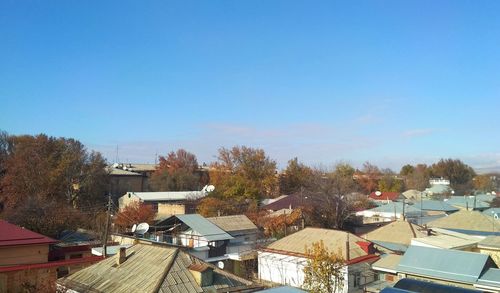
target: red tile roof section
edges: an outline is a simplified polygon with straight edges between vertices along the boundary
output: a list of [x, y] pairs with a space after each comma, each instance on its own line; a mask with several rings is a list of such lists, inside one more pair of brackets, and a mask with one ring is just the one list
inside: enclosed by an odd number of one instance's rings
[[372, 192], [368, 197], [371, 199], [376, 200], [396, 200], [400, 197], [401, 193], [399, 192], [381, 192], [381, 195], [379, 196], [376, 195], [376, 192]]
[[50, 244], [58, 242], [53, 239], [48, 237], [20, 227], [3, 220], [0, 220], [0, 247], [10, 246], [27, 245]]
[[85, 263], [97, 263], [104, 258], [101, 256], [91, 256], [91, 257], [72, 259], [56, 261], [38, 264], [33, 264], [17, 265], [4, 267], [0, 267], [0, 273], [14, 271], [33, 269], [46, 268], [57, 267]]

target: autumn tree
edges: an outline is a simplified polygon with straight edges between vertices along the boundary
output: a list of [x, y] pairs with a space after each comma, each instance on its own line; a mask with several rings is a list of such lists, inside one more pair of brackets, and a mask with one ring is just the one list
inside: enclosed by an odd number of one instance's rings
[[212, 164], [210, 174], [210, 181], [216, 188], [212, 195], [224, 199], [249, 200], [256, 201], [263, 197], [272, 197], [276, 195], [278, 187], [278, 182], [276, 174], [276, 162], [268, 157], [262, 149], [258, 149], [242, 146], [243, 147], [236, 146], [230, 149], [223, 148], [219, 149], [218, 161]]
[[362, 172], [359, 177], [358, 181], [366, 193], [370, 193], [374, 191], [378, 188], [378, 181], [380, 178], [382, 174], [379, 168], [376, 166], [368, 162], [364, 162]]
[[494, 176], [487, 174], [482, 174], [484, 175], [479, 175], [473, 178], [473, 185], [475, 190], [483, 192], [490, 192], [495, 190], [496, 186], [495, 181], [491, 178], [494, 178]]
[[313, 170], [309, 167], [299, 162], [297, 158], [288, 161], [288, 164], [286, 168], [283, 172], [280, 177], [280, 194], [292, 194], [300, 191], [300, 190], [309, 188], [312, 183], [313, 175]]
[[431, 175], [434, 177], [442, 177], [446, 179], [450, 180], [450, 184], [453, 190], [454, 189], [456, 194], [464, 194], [469, 192], [473, 189], [473, 184], [472, 180], [476, 175], [475, 171], [468, 165], [457, 159], [442, 159], [437, 163], [433, 164], [431, 167]]
[[201, 189], [204, 184], [203, 180], [206, 180], [198, 170], [199, 166], [195, 155], [183, 149], [180, 149], [175, 152], [170, 152], [166, 157], [160, 156], [159, 161], [159, 165], [155, 172], [151, 175], [150, 183], [153, 190], [158, 191], [188, 191]]
[[[54, 231], [48, 231], [46, 227], [52, 226], [58, 229], [71, 228], [75, 227], [73, 219], [78, 219], [81, 227], [86, 224], [85, 217], [78, 217], [79, 212], [88, 213], [95, 208], [101, 210], [105, 209], [105, 196], [108, 185], [108, 177], [105, 169], [106, 163], [100, 154], [95, 152], [88, 152], [81, 142], [73, 139], [49, 137], [45, 135], [34, 136], [7, 136], [7, 151], [2, 163], [4, 172], [0, 179], [0, 202], [2, 217], [16, 224], [31, 228], [35, 231], [54, 236]], [[66, 216], [71, 214], [75, 215], [71, 220]]]
[[345, 261], [341, 254], [330, 251], [324, 245], [323, 241], [312, 243], [312, 247], [306, 247], [307, 264], [304, 268], [304, 287], [312, 292], [323, 293], [328, 293], [343, 292], [344, 284]]
[[404, 181], [397, 176], [392, 170], [388, 169], [383, 171], [383, 175], [380, 179], [378, 183], [378, 190], [384, 192], [399, 192], [403, 191], [404, 185]]
[[149, 205], [138, 202], [135, 202], [128, 205], [120, 211], [117, 214], [114, 222], [115, 226], [121, 230], [123, 230], [132, 226], [135, 224], [143, 223], [143, 222], [151, 224], [154, 221], [156, 214], [152, 207]]

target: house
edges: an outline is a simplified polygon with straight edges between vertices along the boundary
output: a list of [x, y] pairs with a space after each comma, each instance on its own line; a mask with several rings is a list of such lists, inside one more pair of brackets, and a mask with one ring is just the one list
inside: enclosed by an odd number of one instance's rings
[[207, 218], [207, 220], [211, 222], [232, 236], [226, 249], [226, 254], [231, 262], [232, 272], [239, 276], [250, 277], [255, 270], [256, 272], [256, 263], [257, 253], [256, 249], [258, 237], [260, 232], [256, 225], [245, 215], [233, 215], [231, 216], [224, 216]]
[[424, 228], [409, 222], [401, 220], [397, 220], [363, 235], [361, 237], [375, 244], [376, 247], [383, 250], [387, 250], [391, 252], [403, 253], [409, 246], [413, 238], [419, 238], [427, 236], [427, 232]]
[[45, 236], [9, 223], [0, 219], [0, 292], [24, 292], [28, 287], [39, 292], [52, 291], [57, 277], [67, 274], [99, 261], [101, 257], [86, 257], [49, 261], [49, 254], [50, 246], [58, 241]]
[[169, 192], [127, 192], [126, 194], [119, 198], [119, 209], [122, 210], [129, 205], [133, 203], [140, 202], [151, 206], [156, 213], [158, 218], [167, 217], [173, 215], [194, 213], [196, 207], [195, 200], [202, 198], [208, 194], [208, 193], [205, 189], [201, 191], [191, 191]]
[[469, 211], [463, 210], [454, 213], [442, 218], [427, 223], [427, 226], [431, 228], [441, 228], [470, 235], [481, 236], [496, 235], [500, 235], [500, 222], [491, 217], [486, 216], [482, 213], [477, 211]]
[[122, 247], [117, 255], [107, 258], [99, 263], [78, 272], [70, 276], [58, 280], [58, 286], [73, 292], [112, 292], [116, 293], [125, 292], [163, 293], [178, 292], [253, 292], [260, 287], [246, 280], [223, 271], [214, 266], [188, 254], [179, 248], [161, 245], [136, 244], [127, 249]]
[[386, 203], [390, 201], [401, 201], [407, 198], [401, 193], [399, 192], [386, 192], [374, 191], [369, 194], [368, 198], [374, 201], [378, 202], [382, 202]]
[[404, 218], [411, 219], [416, 222], [419, 217], [426, 216], [427, 213], [409, 204], [401, 202], [394, 202], [390, 201], [390, 202], [371, 209], [356, 212], [356, 216], [362, 217], [363, 224], [386, 222], [393, 221], [397, 219], [402, 219]]
[[142, 174], [126, 170], [120, 168], [108, 167], [107, 170], [109, 178], [109, 190], [112, 195], [117, 196], [125, 194], [127, 192], [140, 192], [149, 191], [148, 187], [147, 178]]
[[374, 281], [374, 276], [370, 269], [370, 264], [379, 258], [374, 253], [373, 244], [357, 236], [344, 231], [316, 228], [306, 228], [302, 230], [276, 241], [266, 247], [261, 249], [258, 254], [258, 273], [261, 280], [278, 284], [289, 285], [295, 287], [302, 287], [304, 283], [304, 268], [307, 264], [306, 247], [310, 247], [315, 243], [322, 241], [325, 247], [330, 251], [340, 253], [345, 260], [344, 275], [344, 286], [341, 292], [362, 292], [364, 284]]
[[478, 253], [456, 250], [440, 249], [416, 246], [410, 246], [401, 259], [396, 269], [400, 278], [407, 278], [421, 280], [450, 285], [462, 288], [484, 290], [488, 292], [500, 292], [500, 270], [489, 255]]
[[230, 241], [235, 238], [212, 222], [198, 214], [190, 214], [188, 215], [175, 215], [157, 222], [153, 227], [150, 227], [149, 236], [159, 242], [167, 243], [189, 248], [188, 251], [195, 256], [207, 262], [216, 262], [220, 261], [225, 262], [224, 265], [230, 265], [229, 258], [227, 254]]

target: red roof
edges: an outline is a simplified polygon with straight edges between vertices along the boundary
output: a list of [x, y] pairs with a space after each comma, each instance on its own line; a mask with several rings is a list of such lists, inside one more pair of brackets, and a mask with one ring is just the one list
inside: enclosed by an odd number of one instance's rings
[[275, 211], [283, 209], [294, 209], [305, 206], [307, 202], [306, 196], [305, 198], [301, 197], [298, 195], [289, 195], [287, 196], [282, 198], [264, 206], [263, 205], [263, 209]]
[[56, 261], [38, 264], [31, 264], [17, 265], [5, 267], [0, 267], [0, 273], [13, 271], [26, 270], [43, 268], [47, 268], [63, 266], [85, 263], [94, 263], [99, 261], [104, 258], [101, 256], [89, 256], [91, 257], [64, 260]]
[[48, 237], [20, 227], [3, 220], [0, 220], [0, 247], [7, 246], [27, 245], [48, 244], [56, 243], [57, 241], [53, 239]]
[[377, 200], [396, 200], [400, 197], [401, 193], [399, 192], [381, 192], [380, 195], [377, 195], [378, 192], [373, 192], [368, 196], [370, 199]]

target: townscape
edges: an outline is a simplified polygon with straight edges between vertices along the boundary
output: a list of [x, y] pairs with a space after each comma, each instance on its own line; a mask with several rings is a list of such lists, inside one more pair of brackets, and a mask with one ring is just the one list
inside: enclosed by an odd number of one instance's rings
[[181, 0], [0, 0], [0, 293], [478, 293], [500, 293], [500, 141], [498, 117], [500, 106], [500, 1], [440, 0], [215, 0], [203, 1]]
[[[44, 136], [15, 136], [2, 132], [2, 219], [0, 225], [0, 292], [333, 292], [459, 292], [500, 292], [500, 190], [498, 174], [476, 174], [472, 168], [457, 159], [443, 159], [431, 165], [404, 165], [398, 173], [366, 162], [361, 170], [341, 162], [331, 169], [308, 167], [296, 158], [290, 160], [285, 169], [278, 171], [276, 164], [263, 150], [246, 147], [220, 148], [217, 162], [199, 164], [194, 154], [182, 149], [160, 156], [158, 164], [120, 163], [109, 164], [97, 153], [90, 153], [76, 140]], [[39, 181], [29, 180], [32, 170], [38, 170]], [[22, 166], [31, 157], [31, 169]]]

